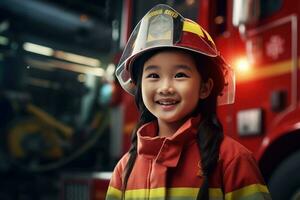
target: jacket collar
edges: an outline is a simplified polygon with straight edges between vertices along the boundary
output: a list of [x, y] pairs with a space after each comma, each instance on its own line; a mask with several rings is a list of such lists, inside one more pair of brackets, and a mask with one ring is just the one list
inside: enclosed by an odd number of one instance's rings
[[156, 162], [169, 167], [173, 167], [177, 166], [183, 146], [191, 142], [196, 140], [197, 126], [200, 121], [200, 116], [196, 117], [193, 117], [187, 120], [172, 136], [168, 137], [163, 137], [157, 136], [158, 128], [157, 121], [153, 121], [142, 126], [137, 132], [138, 136], [138, 154], [142, 155], [146, 158], [151, 159], [155, 159]]

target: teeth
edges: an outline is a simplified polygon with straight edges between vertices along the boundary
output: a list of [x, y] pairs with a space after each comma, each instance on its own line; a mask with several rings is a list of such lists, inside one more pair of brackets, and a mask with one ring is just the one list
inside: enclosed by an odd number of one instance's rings
[[158, 103], [162, 105], [171, 105], [176, 104], [176, 101], [162, 102], [159, 101]]

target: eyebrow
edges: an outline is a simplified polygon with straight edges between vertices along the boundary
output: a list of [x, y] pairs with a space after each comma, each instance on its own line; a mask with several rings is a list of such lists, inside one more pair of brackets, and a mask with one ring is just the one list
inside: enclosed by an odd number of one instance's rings
[[[176, 70], [181, 69], [185, 70], [192, 71], [191, 67], [187, 66], [189, 65], [179, 64], [181, 65], [175, 65]], [[150, 66], [146, 66], [144, 70], [145, 71], [156, 70], [160, 68], [159, 66], [153, 65], [148, 65]]]
[[155, 65], [148, 65], [150, 66], [146, 66], [144, 70], [144, 71], [148, 71], [158, 69], [159, 67]]
[[178, 69], [189, 70], [187, 71], [192, 71], [191, 67], [187, 65], [176, 65], [175, 67]]

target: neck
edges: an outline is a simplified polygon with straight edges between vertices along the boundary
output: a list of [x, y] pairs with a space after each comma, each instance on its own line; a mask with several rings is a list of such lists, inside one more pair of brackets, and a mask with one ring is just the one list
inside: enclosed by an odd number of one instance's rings
[[158, 119], [158, 125], [159, 129], [158, 131], [158, 135], [164, 137], [172, 136], [182, 125], [185, 121], [176, 122], [172, 123], [168, 123], [164, 121]]

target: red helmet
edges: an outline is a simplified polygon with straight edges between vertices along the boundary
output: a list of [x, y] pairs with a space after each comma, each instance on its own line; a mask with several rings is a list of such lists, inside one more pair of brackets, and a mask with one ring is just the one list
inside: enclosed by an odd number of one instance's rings
[[233, 71], [225, 62], [218, 51], [212, 38], [200, 25], [193, 21], [183, 17], [176, 11], [167, 5], [159, 4], [151, 9], [136, 26], [131, 35], [123, 52], [116, 70], [116, 75], [122, 87], [129, 93], [133, 95], [136, 88], [135, 84], [132, 80], [132, 66], [137, 57], [150, 50], [167, 47], [178, 48], [191, 51], [210, 57], [217, 59], [220, 67], [222, 69], [226, 84], [225, 85], [223, 90], [220, 94], [218, 101], [219, 105], [233, 103], [235, 94], [235, 79]]

